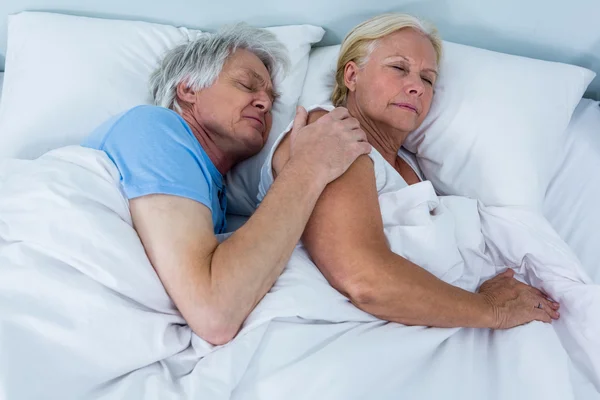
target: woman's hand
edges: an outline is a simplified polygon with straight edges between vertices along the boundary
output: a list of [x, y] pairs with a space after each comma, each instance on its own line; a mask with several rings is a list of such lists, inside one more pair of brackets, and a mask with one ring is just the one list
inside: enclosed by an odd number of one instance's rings
[[508, 270], [485, 282], [480, 287], [479, 292], [492, 307], [494, 315], [494, 322], [492, 328], [497, 329], [505, 329], [514, 327], [528, 323], [535, 320], [550, 323], [553, 319], [557, 319], [561, 316], [558, 312], [559, 304], [551, 300], [541, 291], [531, 286], [525, 284], [515, 279], [513, 269]]

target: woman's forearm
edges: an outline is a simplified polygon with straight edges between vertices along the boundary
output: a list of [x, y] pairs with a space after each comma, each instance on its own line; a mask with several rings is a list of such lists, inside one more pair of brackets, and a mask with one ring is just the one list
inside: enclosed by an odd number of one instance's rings
[[424, 269], [410, 262], [395, 254], [391, 253], [380, 256], [370, 262], [377, 263], [378, 267], [369, 269], [373, 272], [368, 276], [362, 276], [352, 290], [348, 290], [348, 294], [352, 302], [358, 307], [382, 319], [409, 325], [417, 325], [439, 327], [457, 327], [492, 328], [494, 323], [494, 309], [484, 296], [451, 285], [439, 279]]

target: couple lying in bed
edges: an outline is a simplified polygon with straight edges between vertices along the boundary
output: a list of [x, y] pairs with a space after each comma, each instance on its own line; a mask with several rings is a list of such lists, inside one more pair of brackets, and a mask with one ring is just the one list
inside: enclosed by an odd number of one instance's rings
[[327, 281], [359, 308], [382, 319], [408, 325], [505, 329], [535, 321], [549, 322], [559, 318], [559, 305], [539, 290], [514, 278], [511, 268], [470, 290], [451, 284], [393, 251], [385, 237], [376, 181], [376, 162], [383, 163], [407, 185], [420, 184], [420, 178], [400, 149], [407, 135], [421, 125], [428, 112], [434, 95], [443, 45], [435, 30], [410, 15], [390, 14], [373, 18], [355, 27], [344, 40], [338, 59], [332, 111], [298, 109], [292, 128], [280, 141], [268, 162], [274, 179], [256, 212], [233, 234], [220, 244], [216, 236], [225, 229], [226, 201], [224, 177], [235, 164], [259, 152], [267, 140], [272, 121], [271, 110], [277, 98], [272, 75], [287, 61], [284, 48], [271, 33], [242, 24], [179, 46], [167, 54], [149, 83], [156, 106], [139, 106], [106, 122], [86, 139], [84, 146], [105, 151], [120, 171], [123, 191], [129, 199], [133, 223], [149, 258], [165, 288], [194, 332], [213, 345], [225, 344], [235, 337], [245, 319], [276, 282], [300, 239]]

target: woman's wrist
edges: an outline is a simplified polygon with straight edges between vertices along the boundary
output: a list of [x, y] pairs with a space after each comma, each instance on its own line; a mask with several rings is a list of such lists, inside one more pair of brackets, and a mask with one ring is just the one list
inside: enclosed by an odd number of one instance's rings
[[474, 299], [477, 309], [477, 328], [485, 328], [496, 329], [498, 325], [497, 306], [496, 308], [492, 300], [486, 295], [479, 293], [474, 293]]

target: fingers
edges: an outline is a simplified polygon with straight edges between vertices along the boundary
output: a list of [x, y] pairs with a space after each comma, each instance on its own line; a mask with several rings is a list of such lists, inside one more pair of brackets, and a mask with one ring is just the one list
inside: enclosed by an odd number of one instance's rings
[[347, 128], [352, 129], [361, 129], [362, 131], [360, 124], [358, 120], [352, 117], [345, 119], [342, 122]]
[[352, 156], [354, 160], [360, 156], [364, 154], [368, 154], [372, 151], [372, 146], [367, 142], [366, 135], [362, 129], [355, 129], [357, 130], [352, 130], [348, 132], [350, 140], [354, 142], [352, 149]]
[[352, 139], [357, 141], [360, 142], [365, 142], [367, 141], [367, 137], [365, 133], [362, 129], [354, 129], [350, 131], [350, 132]]
[[352, 141], [367, 141], [367, 137], [365, 132], [362, 129], [358, 120], [352, 117], [350, 117], [345, 119], [340, 121], [340, 120], [333, 122], [333, 126], [336, 126], [336, 132], [342, 132]]
[[535, 308], [533, 312], [532, 313], [533, 319], [531, 320], [535, 320], [547, 323], [551, 323], [552, 319], [544, 310]]
[[[515, 280], [520, 288], [525, 290], [529, 292], [533, 296], [532, 301], [534, 307], [538, 308], [539, 305], [541, 305], [541, 309], [552, 319], [557, 319], [561, 316], [558, 310], [560, 307], [559, 303], [552, 300], [547, 294], [540, 290], [534, 287], [524, 283]], [[514, 276], [514, 270], [513, 273]]]
[[531, 292], [535, 294], [535, 295], [547, 300], [548, 303], [551, 308], [556, 311], [560, 308], [560, 304], [556, 302], [552, 299], [544, 292], [534, 287], [530, 286], [529, 287]]
[[515, 271], [509, 268], [507, 270], [497, 276], [499, 276], [511, 278], [513, 278], [515, 273], [513, 272]]
[[329, 117], [335, 120], [343, 120], [348, 118], [351, 117], [347, 109], [343, 107], [337, 107], [328, 114]]
[[356, 158], [357, 158], [361, 155], [370, 153], [372, 149], [372, 146], [367, 142], [357, 142], [357, 144], [356, 148], [357, 154]]
[[551, 305], [552, 303], [544, 297], [537, 297], [537, 299], [538, 303], [533, 307], [535, 307], [542, 310], [552, 319], [558, 319], [560, 315]]
[[[360, 124], [358, 120], [352, 117], [351, 117], [341, 120], [332, 120], [329, 122], [339, 130], [349, 131], [352, 130], [362, 130]], [[322, 123], [329, 123], [325, 120], [321, 119]]]
[[298, 132], [301, 128], [305, 127], [307, 123], [308, 113], [304, 107], [300, 106], [298, 106], [296, 110], [296, 115], [294, 119], [293, 125], [292, 132]]

